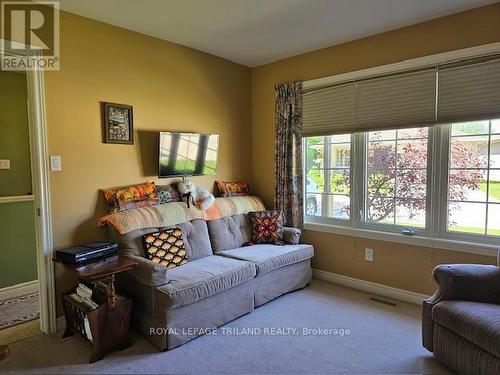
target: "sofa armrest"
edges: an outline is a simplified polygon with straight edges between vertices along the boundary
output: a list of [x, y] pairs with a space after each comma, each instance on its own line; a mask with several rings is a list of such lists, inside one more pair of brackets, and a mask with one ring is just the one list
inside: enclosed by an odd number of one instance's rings
[[138, 265], [128, 272], [135, 280], [144, 285], [149, 286], [155, 287], [167, 284], [169, 281], [167, 270], [167, 268], [151, 261], [150, 260], [122, 250], [119, 254], [132, 258]]
[[438, 285], [438, 290], [428, 299], [423, 302], [422, 319], [422, 332], [423, 344], [429, 351], [433, 352], [433, 329], [432, 308], [438, 303], [444, 300], [463, 300], [476, 302], [493, 303], [500, 303], [500, 268], [492, 265], [462, 264], [454, 264], [452, 265], [441, 265], [436, 267], [433, 272], [433, 277]]
[[283, 230], [283, 241], [287, 244], [297, 245], [299, 242], [301, 234], [301, 230], [296, 228], [290, 227], [284, 227]]

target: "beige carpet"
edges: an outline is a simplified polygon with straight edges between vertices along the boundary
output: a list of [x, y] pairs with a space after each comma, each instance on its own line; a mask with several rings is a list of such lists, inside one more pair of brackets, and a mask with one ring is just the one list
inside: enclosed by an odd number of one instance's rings
[[396, 308], [368, 300], [372, 295], [314, 280], [311, 286], [299, 291], [285, 295], [224, 326], [225, 332], [219, 329], [216, 334], [203, 336], [169, 352], [159, 352], [138, 334], [133, 336], [133, 346], [121, 352], [114, 353], [93, 364], [87, 363], [91, 353], [90, 345], [78, 337], [64, 339], [39, 335], [10, 345], [11, 352], [8, 358], [0, 363], [0, 373], [106, 373], [233, 374], [447, 374], [452, 373], [421, 346], [420, 307], [401, 302]]
[[1, 344], [5, 345], [14, 343], [36, 335], [41, 334], [40, 325], [40, 319], [36, 319], [27, 322], [0, 330], [0, 346]]

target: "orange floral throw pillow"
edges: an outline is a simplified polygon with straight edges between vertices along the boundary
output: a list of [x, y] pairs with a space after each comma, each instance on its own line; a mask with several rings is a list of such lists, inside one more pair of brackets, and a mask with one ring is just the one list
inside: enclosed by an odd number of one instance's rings
[[249, 185], [246, 181], [242, 180], [241, 181], [233, 182], [215, 181], [216, 186], [220, 197], [242, 196], [249, 195], [250, 191]]
[[283, 245], [283, 221], [282, 212], [270, 210], [268, 211], [249, 212], [248, 217], [250, 222], [251, 234], [251, 244], [270, 244]]
[[125, 187], [108, 189], [103, 191], [109, 209], [112, 213], [134, 208], [145, 207], [159, 204], [159, 200], [155, 184], [151, 182]]
[[152, 233], [143, 236], [144, 245], [146, 252], [146, 257], [152, 261], [168, 268], [174, 268], [186, 264], [188, 260], [187, 252], [184, 245], [184, 241], [182, 235], [182, 230], [179, 228], [174, 228]]

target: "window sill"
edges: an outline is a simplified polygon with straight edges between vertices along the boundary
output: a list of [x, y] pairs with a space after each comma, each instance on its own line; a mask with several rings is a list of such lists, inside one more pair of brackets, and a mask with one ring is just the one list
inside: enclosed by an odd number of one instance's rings
[[417, 236], [409, 236], [397, 233], [384, 232], [336, 225], [317, 223], [304, 223], [304, 229], [314, 231], [361, 238], [392, 242], [431, 248], [449, 250], [473, 254], [493, 257], [497, 257], [499, 246], [460, 241], [448, 239]]

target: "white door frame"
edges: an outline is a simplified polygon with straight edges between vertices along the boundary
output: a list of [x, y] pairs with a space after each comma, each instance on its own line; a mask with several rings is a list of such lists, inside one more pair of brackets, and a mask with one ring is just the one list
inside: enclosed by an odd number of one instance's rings
[[[48, 153], [46, 123], [44, 80], [43, 69], [26, 70], [28, 99], [27, 98], [30, 147], [31, 170], [33, 191], [35, 202], [35, 218], [38, 277], [40, 296], [40, 324], [42, 332], [53, 335], [56, 331], [56, 305], [54, 267], [52, 259], [53, 253], [53, 241], [51, 207], [49, 176]], [[7, 55], [3, 46], [4, 41], [0, 39], [1, 46], [0, 51], [0, 57]], [[21, 48], [18, 56], [23, 57]]]

